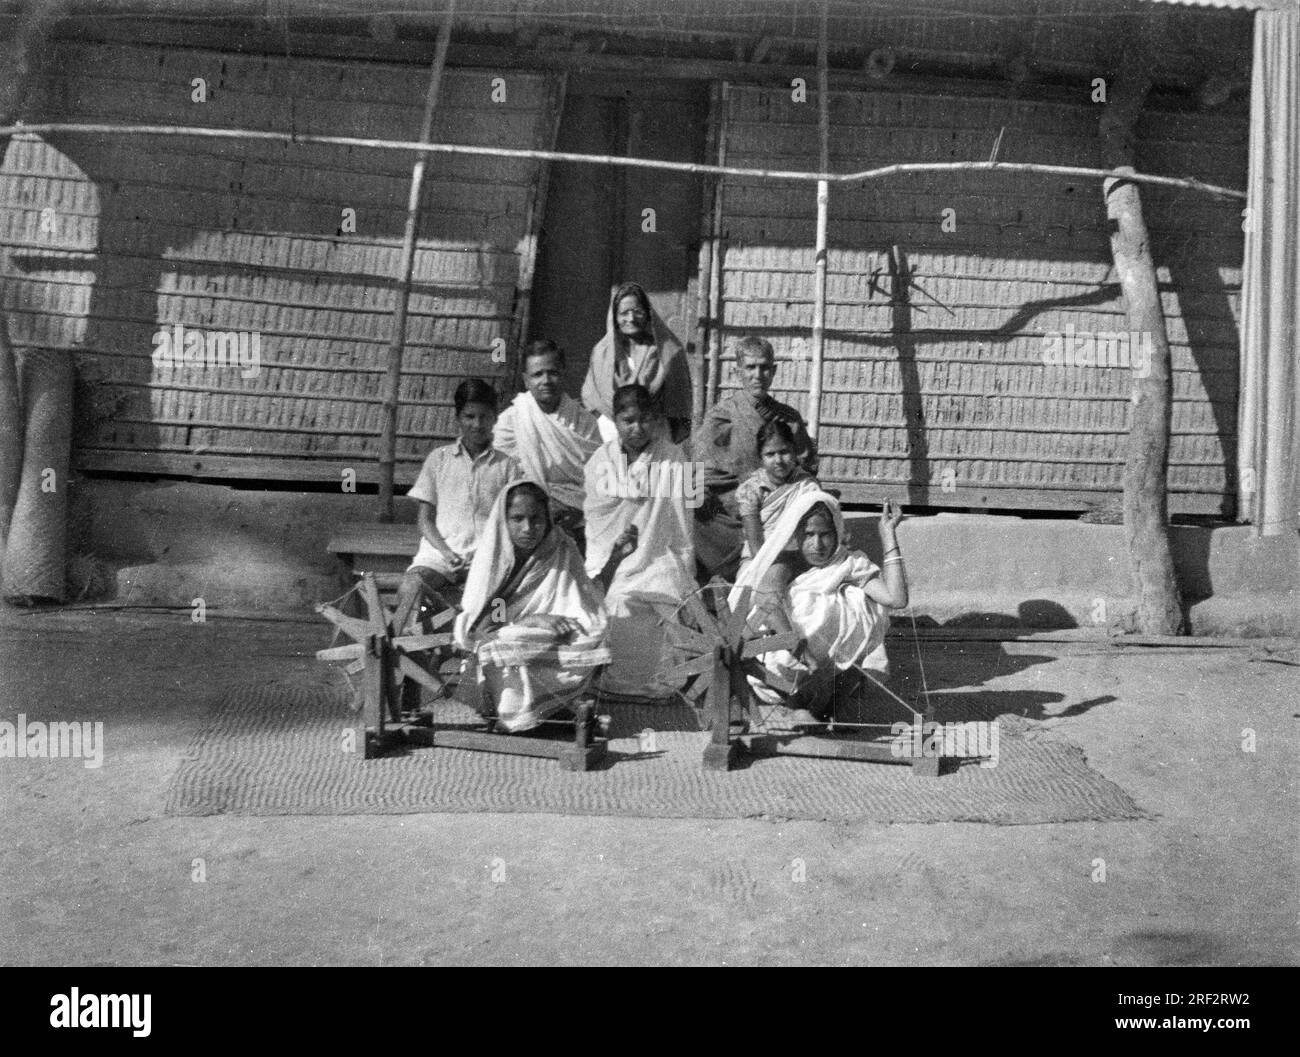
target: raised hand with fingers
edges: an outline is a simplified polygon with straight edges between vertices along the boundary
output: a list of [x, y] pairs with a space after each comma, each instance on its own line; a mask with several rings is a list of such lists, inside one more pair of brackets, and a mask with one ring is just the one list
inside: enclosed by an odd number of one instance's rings
[[903, 517], [902, 508], [891, 499], [887, 498], [883, 501], [879, 525], [879, 529], [882, 539], [892, 540], [896, 529]]

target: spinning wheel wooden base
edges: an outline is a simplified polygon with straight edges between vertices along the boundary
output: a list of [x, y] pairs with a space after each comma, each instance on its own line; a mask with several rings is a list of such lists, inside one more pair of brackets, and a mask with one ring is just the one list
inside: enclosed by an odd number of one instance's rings
[[370, 760], [402, 747], [442, 747], [556, 759], [564, 770], [589, 771], [608, 754], [603, 724], [590, 701], [579, 701], [573, 721], [547, 721], [573, 730], [572, 740], [495, 733], [489, 721], [481, 729], [437, 727], [431, 713], [420, 709], [420, 689], [425, 688], [446, 697], [447, 683], [436, 673], [440, 662], [456, 655], [451, 629], [456, 613], [455, 608], [420, 615], [421, 634], [401, 635], [396, 632], [405, 626], [409, 613], [395, 613], [383, 605], [374, 577], [366, 572], [358, 585], [367, 610], [367, 618], [351, 616], [332, 605], [318, 605], [315, 609], [354, 642], [317, 651], [318, 660], [351, 662], [345, 671], [362, 676], [355, 708], [363, 714], [363, 757]]
[[386, 730], [386, 744], [366, 753], [368, 758], [380, 755], [388, 748], [399, 746], [431, 748], [448, 748], [555, 759], [564, 771], [586, 771], [594, 769], [607, 755], [607, 741], [593, 702], [582, 702], [577, 706], [574, 720], [546, 721], [554, 726], [572, 728], [572, 743], [556, 738], [494, 733], [487, 724], [483, 729], [436, 728], [427, 716]]

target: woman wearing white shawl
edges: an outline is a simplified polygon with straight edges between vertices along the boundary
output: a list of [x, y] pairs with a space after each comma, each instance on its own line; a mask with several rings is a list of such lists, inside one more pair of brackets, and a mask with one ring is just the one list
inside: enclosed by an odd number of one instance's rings
[[650, 394], [639, 384], [619, 388], [612, 407], [620, 439], [601, 446], [586, 466], [586, 504], [587, 574], [595, 576], [608, 569], [623, 531], [636, 529], [637, 549], [622, 559], [610, 578], [605, 601], [610, 616], [609, 639], [613, 660], [601, 679], [601, 692], [651, 701], [665, 699], [677, 688], [657, 681], [665, 633], [652, 602], [676, 606], [688, 592], [695, 591], [692, 523], [686, 504], [689, 467], [678, 448], [657, 429]]
[[[776, 632], [795, 630], [805, 640], [800, 659], [785, 650], [767, 654], [761, 659], [768, 669], [794, 681], [797, 690], [787, 703], [821, 718], [831, 711], [835, 676], [852, 668], [888, 674], [884, 642], [889, 620], [887, 610], [907, 606], [908, 594], [895, 532], [902, 513], [886, 500], [879, 525], [885, 556], [884, 572], [861, 552], [850, 548], [843, 516], [837, 500], [826, 492], [814, 491], [797, 496], [785, 510], [751, 563], [744, 569], [730, 595], [731, 605], [737, 604], [743, 588], [752, 589], [751, 606], [760, 609], [762, 624]], [[755, 692], [771, 703], [780, 702], [779, 694], [751, 679]], [[783, 554], [792, 542], [798, 549]]]
[[626, 282], [617, 287], [612, 294], [606, 321], [606, 333], [593, 347], [582, 391], [582, 402], [598, 419], [602, 441], [616, 440], [613, 400], [615, 390], [626, 385], [639, 384], [645, 387], [652, 397], [656, 411], [666, 418], [674, 441], [680, 442], [687, 436], [692, 412], [692, 387], [689, 366], [683, 347], [654, 309], [644, 289], [637, 283]]
[[516, 480], [499, 494], [470, 567], [454, 632], [457, 646], [475, 652], [478, 684], [498, 725], [508, 731], [528, 731], [586, 691], [596, 667], [610, 661], [606, 643], [607, 617], [600, 589], [586, 574], [574, 540], [551, 523], [547, 492], [534, 482]]

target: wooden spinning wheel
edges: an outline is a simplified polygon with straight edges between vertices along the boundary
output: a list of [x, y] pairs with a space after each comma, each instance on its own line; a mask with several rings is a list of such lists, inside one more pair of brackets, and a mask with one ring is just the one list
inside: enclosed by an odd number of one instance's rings
[[[730, 770], [741, 750], [753, 755], [799, 755], [912, 765], [914, 775], [938, 776], [937, 758], [896, 755], [890, 744], [835, 735], [837, 725], [833, 720], [821, 728], [778, 731], [781, 705], [766, 705], [752, 688], [750, 677], [781, 693], [792, 694], [795, 684], [762, 664], [761, 655], [782, 650], [794, 652], [802, 641], [797, 633], [771, 634], [755, 628], [750, 612], [751, 588], [743, 589], [734, 608], [728, 602], [731, 585], [716, 581], [687, 596], [679, 606], [658, 605], [673, 663], [661, 676], [666, 681], [693, 679], [682, 695], [692, 702], [712, 735], [702, 758], [706, 769]], [[838, 728], [891, 728], [892, 724], [846, 723]], [[903, 703], [915, 724], [930, 718]]]
[[329, 604], [317, 605], [316, 610], [354, 642], [317, 651], [319, 660], [352, 662], [344, 669], [347, 674], [362, 676], [352, 708], [362, 713], [365, 759], [381, 755], [397, 741], [405, 740], [408, 727], [422, 725], [420, 710], [420, 688], [425, 687], [442, 697], [448, 686], [439, 673], [440, 663], [453, 655], [451, 627], [457, 611], [449, 605], [435, 612], [432, 607], [424, 607], [418, 617], [420, 634], [400, 635], [396, 633], [406, 625], [409, 612], [395, 613], [383, 604], [375, 579], [369, 572], [362, 577], [359, 587], [367, 617], [352, 616]]
[[580, 701], [572, 721], [557, 721], [572, 730], [571, 741], [495, 733], [495, 723], [487, 722], [476, 729], [437, 727], [432, 712], [420, 709], [420, 689], [426, 687], [439, 696], [446, 696], [450, 682], [438, 672], [442, 663], [460, 655], [453, 642], [452, 626], [458, 610], [450, 605], [435, 612], [436, 606], [424, 606], [418, 616], [420, 634], [399, 634], [408, 622], [409, 611], [391, 611], [383, 604], [373, 574], [365, 573], [358, 587], [366, 609], [366, 617], [351, 616], [332, 604], [317, 605], [316, 610], [354, 642], [317, 651], [318, 660], [350, 662], [344, 671], [362, 676], [354, 707], [363, 717], [365, 759], [373, 759], [398, 746], [446, 747], [556, 759], [565, 770], [586, 771], [605, 757], [607, 741], [593, 702]]
[[[739, 743], [732, 740], [733, 702], [740, 704], [742, 729], [746, 717], [756, 725], [760, 720], [757, 700], [751, 692], [746, 677], [751, 674], [771, 682], [773, 677], [764, 670], [758, 656], [768, 652], [796, 649], [800, 639], [795, 632], [771, 636], [753, 628], [749, 618], [751, 589], [744, 589], [734, 610], [726, 599], [731, 587], [715, 581], [688, 595], [679, 606], [658, 607], [676, 663], [662, 675], [665, 682], [694, 678], [684, 696], [693, 701], [712, 733], [704, 754], [705, 768], [728, 770], [734, 762]], [[790, 693], [794, 687], [777, 678], [778, 688]]]

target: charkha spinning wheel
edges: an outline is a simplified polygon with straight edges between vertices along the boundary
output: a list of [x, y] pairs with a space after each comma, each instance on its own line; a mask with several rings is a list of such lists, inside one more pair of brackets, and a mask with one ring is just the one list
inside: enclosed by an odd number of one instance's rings
[[317, 651], [317, 659], [349, 662], [345, 672], [362, 676], [353, 711], [363, 712], [365, 758], [372, 759], [397, 746], [445, 747], [556, 759], [564, 770], [588, 771], [607, 755], [603, 718], [596, 715], [593, 701], [579, 701], [573, 720], [548, 722], [561, 723], [573, 732], [570, 740], [496, 733], [492, 722], [476, 728], [437, 726], [432, 712], [420, 710], [420, 688], [428, 688], [440, 697], [446, 695], [451, 681], [440, 673], [441, 663], [458, 656], [451, 628], [458, 610], [448, 605], [436, 612], [426, 606], [419, 615], [420, 634], [400, 634], [407, 624], [408, 613], [390, 611], [383, 603], [373, 576], [367, 572], [356, 587], [337, 602], [343, 603], [359, 591], [367, 609], [365, 618], [350, 615], [334, 604], [320, 604], [316, 610], [354, 642]]
[[[829, 723], [792, 729], [781, 717], [789, 712], [779, 704], [768, 705], [754, 691], [751, 678], [782, 695], [794, 693], [793, 682], [762, 664], [763, 655], [785, 650], [794, 653], [802, 643], [797, 633], [772, 634], [757, 628], [750, 610], [751, 590], [745, 587], [733, 608], [729, 603], [730, 585], [714, 581], [686, 597], [678, 606], [658, 606], [667, 639], [665, 653], [671, 665], [661, 675], [666, 682], [691, 680], [682, 695], [693, 702], [712, 735], [702, 758], [706, 769], [730, 770], [740, 750], [755, 755], [793, 755], [910, 764], [915, 775], [937, 776], [939, 759], [896, 752], [890, 741], [862, 738], [862, 731], [893, 729], [893, 724], [835, 721], [833, 708]], [[921, 725], [927, 718], [863, 670], [859, 675], [876, 684], [908, 711], [911, 724]]]
[[[666, 633], [666, 650], [674, 663], [662, 673], [663, 681], [670, 683], [691, 679], [683, 695], [692, 700], [712, 734], [704, 753], [704, 765], [711, 769], [730, 769], [739, 744], [731, 738], [733, 725], [740, 730], [761, 725], [760, 704], [749, 688], [746, 676], [767, 677], [759, 658], [764, 653], [797, 648], [798, 634], [768, 635], [754, 628], [750, 620], [750, 588], [743, 590], [734, 609], [728, 602], [729, 585], [715, 581], [687, 595], [678, 606], [662, 605], [658, 607]], [[790, 692], [794, 687], [774, 676], [778, 688]], [[739, 706], [739, 712], [733, 716], [733, 703]]]
[[384, 605], [372, 574], [366, 573], [354, 589], [337, 602], [344, 604], [355, 592], [359, 592], [366, 608], [365, 618], [346, 613], [334, 604], [319, 604], [315, 610], [354, 642], [317, 651], [318, 660], [351, 662], [343, 669], [348, 676], [361, 675], [352, 704], [353, 710], [361, 712], [364, 726], [364, 754], [367, 759], [380, 755], [402, 736], [404, 728], [420, 724], [420, 688], [425, 687], [441, 697], [449, 688], [440, 673], [441, 663], [453, 655], [452, 625], [457, 611], [438, 598], [438, 609], [425, 605], [417, 618], [421, 633], [404, 635], [396, 633], [405, 627], [409, 613], [395, 613]]

